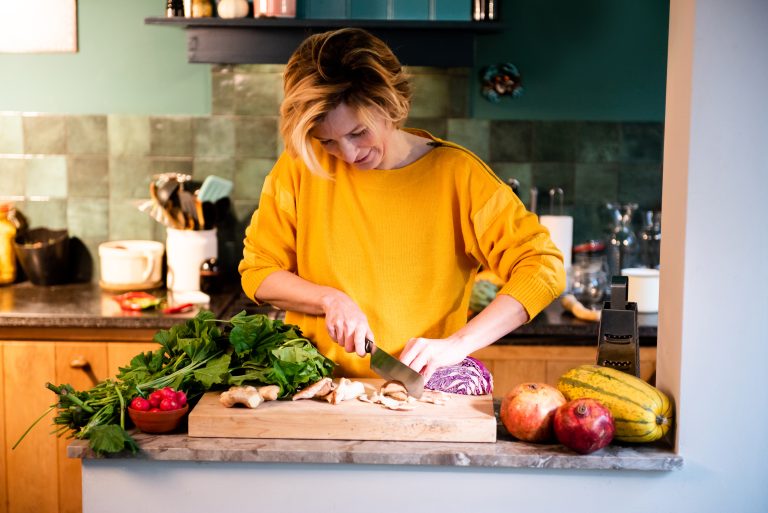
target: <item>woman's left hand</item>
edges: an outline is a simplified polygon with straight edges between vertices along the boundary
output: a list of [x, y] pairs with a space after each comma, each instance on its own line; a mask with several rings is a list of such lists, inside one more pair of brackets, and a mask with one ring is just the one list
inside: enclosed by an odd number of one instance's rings
[[424, 376], [426, 382], [438, 368], [459, 363], [468, 355], [456, 339], [449, 338], [443, 339], [411, 338], [400, 355], [400, 361], [412, 368]]

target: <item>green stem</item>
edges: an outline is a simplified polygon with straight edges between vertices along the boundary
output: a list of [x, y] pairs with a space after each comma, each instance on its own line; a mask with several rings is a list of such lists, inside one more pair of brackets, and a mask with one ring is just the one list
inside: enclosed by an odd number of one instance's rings
[[123, 397], [116, 383], [114, 388], [117, 395], [119, 399], [120, 405], [120, 427], [125, 430], [125, 424], [124, 420], [125, 412], [125, 402]]
[[11, 447], [13, 451], [21, 442], [37, 423], [41, 420], [57, 407], [53, 404], [49, 409], [44, 412], [41, 416], [36, 419], [32, 425], [28, 427], [26, 431], [25, 431], [17, 442]]

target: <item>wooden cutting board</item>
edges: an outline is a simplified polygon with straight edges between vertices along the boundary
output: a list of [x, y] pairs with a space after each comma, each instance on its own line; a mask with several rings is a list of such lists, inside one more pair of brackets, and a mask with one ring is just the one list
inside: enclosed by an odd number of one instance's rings
[[[493, 410], [492, 395], [474, 396], [447, 394], [447, 403], [442, 405], [419, 402], [414, 403], [415, 408], [409, 411], [389, 410], [378, 404], [371, 404], [355, 399], [333, 405], [322, 399], [268, 401], [253, 410], [240, 406], [227, 408], [219, 403], [220, 392], [207, 392], [191, 412], [188, 419], [188, 433], [190, 437], [260, 438], [348, 440], [473, 442], [495, 442], [497, 426]], [[360, 380], [378, 388], [384, 380], [366, 379]]]

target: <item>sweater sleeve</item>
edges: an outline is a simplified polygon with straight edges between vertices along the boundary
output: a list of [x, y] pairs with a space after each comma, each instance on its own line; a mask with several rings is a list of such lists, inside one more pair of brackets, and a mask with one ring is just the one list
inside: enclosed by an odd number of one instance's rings
[[519, 301], [532, 319], [565, 290], [565, 274], [562, 254], [552, 241], [546, 228], [540, 224], [536, 215], [528, 211], [513, 191], [485, 168], [486, 177], [481, 186], [472, 192], [472, 226], [475, 246], [472, 251], [476, 259], [486, 268], [492, 271], [505, 282], [498, 293], [510, 295]]
[[252, 299], [264, 279], [273, 272], [280, 270], [296, 272], [296, 205], [293, 173], [294, 167], [293, 160], [284, 153], [265, 180], [258, 205], [245, 232], [243, 258], [237, 267], [241, 277], [241, 285], [246, 295]]

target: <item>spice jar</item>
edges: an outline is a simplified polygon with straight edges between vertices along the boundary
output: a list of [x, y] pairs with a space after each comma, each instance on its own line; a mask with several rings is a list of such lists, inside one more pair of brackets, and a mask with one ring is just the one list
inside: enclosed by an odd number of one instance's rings
[[209, 258], [202, 262], [200, 269], [200, 290], [207, 294], [218, 292], [219, 288], [220, 272], [220, 268], [216, 258]]
[[7, 204], [0, 204], [0, 284], [6, 284], [13, 283], [16, 278], [16, 259], [13, 245], [15, 236], [17, 231], [16, 226], [10, 219], [13, 208], [11, 205]]

